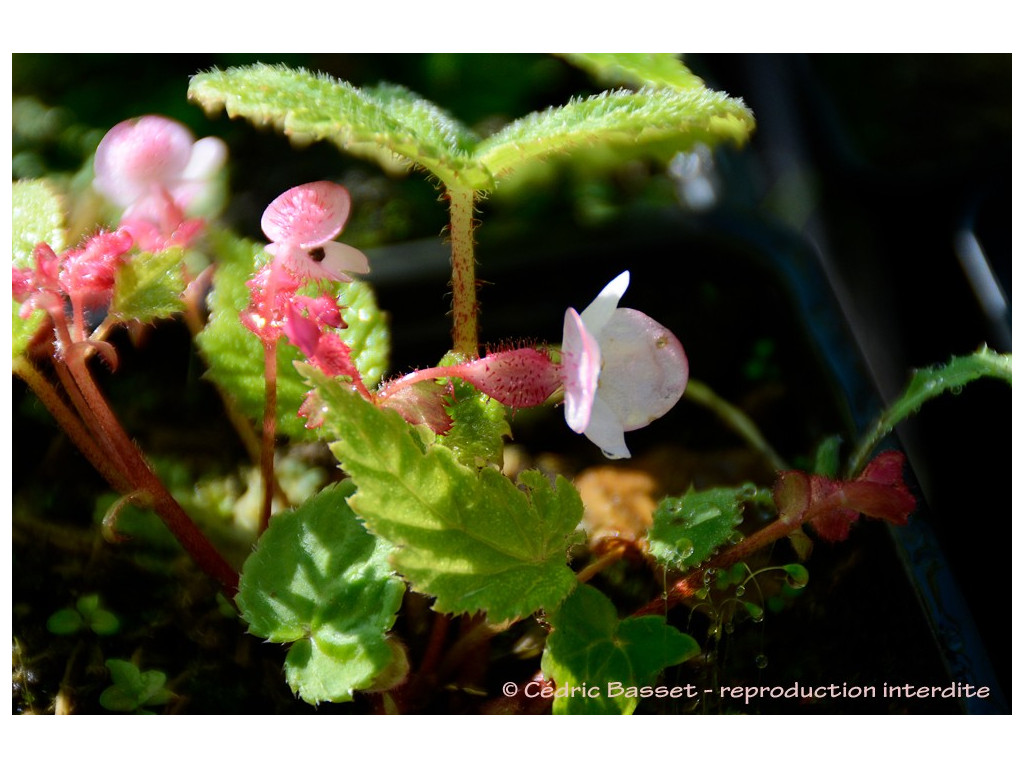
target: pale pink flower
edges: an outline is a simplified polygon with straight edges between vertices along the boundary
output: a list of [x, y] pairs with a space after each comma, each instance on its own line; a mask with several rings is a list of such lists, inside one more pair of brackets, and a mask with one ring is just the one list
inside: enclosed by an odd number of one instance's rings
[[209, 188], [213, 176], [220, 168], [226, 159], [226, 146], [220, 139], [209, 137], [196, 141], [187, 127], [165, 117], [150, 115], [120, 122], [104, 136], [97, 148], [94, 161], [94, 186], [102, 194], [124, 210], [120, 224], [130, 232], [141, 250], [160, 250], [173, 245], [185, 245], [199, 232], [202, 220], [186, 219], [186, 212]]
[[272, 243], [265, 248], [277, 261], [302, 280], [320, 280], [351, 281], [346, 272], [365, 273], [369, 271], [368, 261], [362, 251], [333, 240], [342, 230], [350, 210], [350, 196], [344, 187], [328, 181], [320, 181], [293, 187], [275, 199], [266, 209], [261, 220], [262, 231]]
[[572, 430], [582, 433], [602, 449], [608, 458], [629, 458], [623, 433], [640, 428], [668, 412], [680, 398], [688, 381], [688, 362], [680, 342], [670, 331], [641, 312], [616, 306], [629, 284], [629, 272], [624, 272], [609, 284], [582, 314], [571, 308], [566, 311], [560, 364], [553, 361], [545, 351], [531, 347], [504, 350], [454, 365], [419, 370], [385, 385], [377, 395], [384, 404], [414, 385], [442, 377], [456, 377], [470, 383], [481, 392], [515, 409], [542, 405], [560, 387], [564, 389], [565, 419]]
[[124, 121], [110, 129], [97, 147], [94, 163], [95, 178], [94, 185], [103, 195], [121, 207], [128, 208], [143, 198], [160, 191], [166, 191], [178, 208], [185, 209], [199, 196], [208, 181], [222, 166], [226, 157], [226, 147], [220, 139], [209, 137], [196, 141], [185, 125], [161, 116], [150, 115]]
[[608, 458], [629, 458], [630, 453], [625, 443], [624, 433], [644, 426], [668, 412], [681, 397], [688, 381], [688, 362], [682, 345], [670, 331], [641, 312], [617, 306], [629, 283], [629, 272], [624, 272], [607, 285], [581, 314], [571, 307], [565, 313], [562, 348], [562, 372], [565, 395], [565, 418], [571, 429], [586, 436], [600, 448]]

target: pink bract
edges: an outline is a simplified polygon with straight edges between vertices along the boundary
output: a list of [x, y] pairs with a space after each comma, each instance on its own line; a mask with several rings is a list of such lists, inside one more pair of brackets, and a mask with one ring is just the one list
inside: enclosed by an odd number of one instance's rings
[[629, 272], [624, 272], [607, 285], [581, 314], [570, 308], [565, 315], [562, 352], [562, 372], [565, 391], [565, 419], [572, 430], [584, 434], [610, 458], [630, 458], [630, 453], [625, 443], [624, 433], [644, 426], [668, 412], [681, 397], [688, 381], [688, 362], [682, 346], [673, 333], [640, 311], [617, 306], [629, 283]]
[[100, 232], [87, 239], [80, 248], [65, 251], [61, 256], [61, 269], [59, 277], [59, 283], [64, 292], [71, 297], [78, 295], [93, 295], [108, 296], [113, 290], [117, 268], [122, 264], [124, 255], [131, 249], [133, 242], [131, 235], [123, 229], [112, 232]]

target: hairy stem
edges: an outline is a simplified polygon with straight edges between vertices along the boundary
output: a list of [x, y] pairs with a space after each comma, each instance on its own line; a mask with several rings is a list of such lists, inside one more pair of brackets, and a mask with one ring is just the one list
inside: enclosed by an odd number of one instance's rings
[[124, 466], [130, 490], [147, 492], [152, 500], [153, 509], [190, 556], [206, 573], [219, 582], [225, 595], [232, 599], [237, 592], [238, 575], [175, 500], [149, 465], [111, 410], [88, 370], [82, 348], [76, 347], [65, 351], [65, 362], [91, 415], [90, 421], [93, 431], [101, 433], [110, 445], [120, 464]]
[[453, 350], [474, 359], [478, 352], [477, 304], [473, 231], [473, 211], [476, 193], [471, 189], [449, 187], [447, 191], [450, 204], [450, 235], [452, 250], [453, 328]]
[[264, 491], [258, 530], [260, 534], [267, 529], [270, 520], [276, 480], [274, 470], [274, 461], [276, 426], [277, 394], [277, 340], [264, 344], [265, 379], [266, 389], [261, 450], [261, 473]]
[[[225, 413], [253, 464], [257, 465], [261, 463], [261, 439], [247, 416], [240, 411], [233, 396], [214, 380], [213, 384], [224, 408]], [[199, 306], [200, 297], [208, 284], [213, 270], [211, 266], [189, 283], [183, 295], [184, 308], [183, 317], [193, 340], [203, 331], [204, 325]], [[286, 507], [292, 504], [275, 476], [274, 481], [274, 493], [279, 502]]]
[[110, 455], [99, 446], [84, 423], [66, 404], [50, 381], [44, 376], [24, 357], [14, 358], [12, 365], [13, 373], [25, 382], [54, 418], [76, 447], [113, 488], [122, 493], [128, 492], [131, 488], [121, 469], [111, 461]]

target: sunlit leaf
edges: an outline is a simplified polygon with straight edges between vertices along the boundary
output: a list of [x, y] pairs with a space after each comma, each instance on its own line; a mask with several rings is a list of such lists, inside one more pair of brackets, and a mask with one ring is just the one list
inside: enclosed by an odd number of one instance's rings
[[396, 164], [419, 165], [447, 183], [459, 176], [461, 184], [484, 189], [490, 184], [479, 164], [469, 159], [469, 150], [476, 141], [475, 135], [450, 115], [431, 103], [398, 86], [382, 86], [362, 90], [347, 82], [299, 69], [258, 64], [198, 74], [190, 82], [189, 97], [213, 113], [223, 108], [230, 117], [244, 117], [258, 126], [272, 126], [299, 143], [326, 140], [351, 153], [377, 161], [387, 170], [396, 170]]
[[150, 322], [157, 319], [169, 317], [183, 309], [181, 295], [185, 288], [185, 282], [181, 267], [184, 256], [180, 248], [172, 248], [156, 253], [145, 252], [134, 255], [117, 271], [111, 312], [117, 319]]
[[608, 91], [585, 99], [575, 99], [564, 105], [528, 115], [511, 123], [479, 144], [474, 155], [495, 178], [508, 174], [528, 162], [582, 147], [605, 145], [634, 148], [650, 145], [663, 157], [670, 151], [674, 152], [691, 149], [696, 145], [714, 146], [724, 141], [742, 143], [753, 129], [753, 116], [740, 100], [706, 89], [679, 91], [644, 89], [635, 92], [623, 90]]
[[[15, 181], [12, 186], [12, 266], [28, 269], [36, 265], [31, 253], [37, 244], [45, 242], [56, 252], [63, 250], [66, 244], [65, 217], [62, 199], [56, 188], [46, 180]], [[22, 354], [44, 320], [45, 314], [42, 310], [36, 310], [27, 318], [19, 318], [20, 302], [12, 301], [12, 353], [15, 358]]]
[[346, 387], [306, 367], [325, 410], [325, 430], [337, 437], [331, 449], [359, 489], [349, 503], [370, 529], [397, 546], [393, 564], [417, 591], [436, 596], [435, 611], [458, 613], [486, 612], [492, 623], [528, 615], [541, 608], [554, 608], [575, 585], [575, 575], [567, 565], [567, 540], [583, 515], [578, 492], [562, 477], [554, 485], [539, 472], [523, 472], [517, 485], [489, 466], [478, 471], [462, 464], [451, 450], [435, 443], [424, 448], [413, 427], [392, 410], [376, 407]]
[[345, 501], [352, 490], [351, 485], [329, 486], [297, 509], [276, 514], [243, 568], [237, 602], [251, 633], [275, 642], [292, 643], [284, 666], [290, 688], [309, 703], [350, 701], [354, 691], [370, 687], [378, 676], [392, 664], [394, 653], [386, 634], [394, 622], [405, 589], [388, 564], [390, 545], [366, 532]]

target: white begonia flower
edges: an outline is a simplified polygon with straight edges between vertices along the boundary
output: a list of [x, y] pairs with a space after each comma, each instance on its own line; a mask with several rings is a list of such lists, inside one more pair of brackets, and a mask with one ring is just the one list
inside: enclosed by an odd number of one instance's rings
[[688, 363], [683, 347], [671, 331], [637, 310], [617, 307], [630, 282], [628, 270], [611, 281], [581, 314], [571, 307], [565, 313], [562, 349], [562, 370], [565, 395], [565, 417], [569, 427], [594, 442], [609, 459], [630, 458], [623, 433], [645, 426], [669, 411], [683, 395], [688, 379]]

